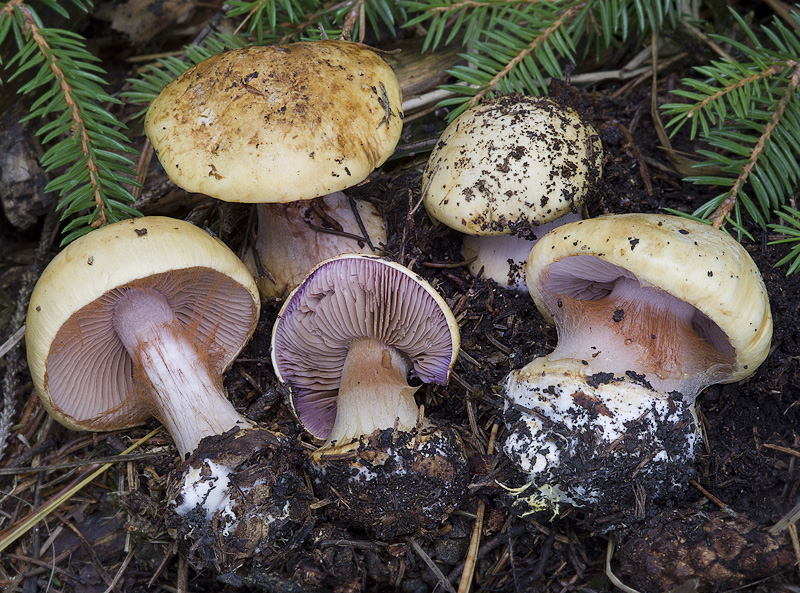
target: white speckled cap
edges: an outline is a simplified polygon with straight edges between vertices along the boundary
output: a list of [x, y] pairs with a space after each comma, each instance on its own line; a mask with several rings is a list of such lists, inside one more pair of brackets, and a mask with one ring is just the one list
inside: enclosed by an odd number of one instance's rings
[[696, 221], [674, 216], [651, 214], [611, 215], [564, 225], [545, 235], [532, 250], [527, 264], [527, 282], [530, 293], [542, 315], [552, 323], [553, 315], [549, 307], [553, 299], [546, 296], [544, 285], [553, 263], [561, 262], [559, 282], [569, 296], [577, 298], [581, 291], [603, 291], [603, 282], [612, 282], [614, 278], [587, 277], [585, 273], [591, 256], [628, 271], [642, 284], [656, 287], [693, 306], [719, 327], [735, 353], [734, 371], [722, 382], [734, 382], [750, 376], [767, 356], [770, 346], [773, 324], [767, 292], [758, 269], [746, 250], [728, 234]]
[[584, 199], [590, 186], [601, 176], [602, 145], [594, 129], [583, 121], [574, 110], [546, 97], [508, 95], [481, 104], [463, 113], [447, 127], [431, 154], [423, 175], [422, 187], [427, 189], [424, 205], [433, 218], [460, 232], [477, 235], [499, 235], [545, 223], [577, 209]]
[[213, 369], [221, 373], [230, 365], [254, 332], [260, 309], [260, 301], [254, 280], [242, 263], [228, 247], [205, 231], [187, 222], [165, 217], [143, 217], [119, 222], [97, 229], [71, 243], [55, 257], [42, 273], [32, 294], [27, 316], [26, 341], [28, 362], [34, 384], [46, 408], [62, 424], [74, 430], [111, 430], [135, 425], [147, 419], [153, 413], [138, 395], [132, 360], [113, 328], [114, 306], [128, 287], [157, 290], [166, 298], [179, 323], [191, 329]]
[[379, 55], [360, 44], [346, 41], [328, 40], [267, 47], [255, 46], [231, 50], [212, 57], [192, 67], [167, 86], [149, 108], [144, 128], [171, 180], [184, 189], [232, 202], [288, 202], [316, 197], [348, 188], [362, 181], [392, 154], [402, 131], [401, 89], [392, 69]]

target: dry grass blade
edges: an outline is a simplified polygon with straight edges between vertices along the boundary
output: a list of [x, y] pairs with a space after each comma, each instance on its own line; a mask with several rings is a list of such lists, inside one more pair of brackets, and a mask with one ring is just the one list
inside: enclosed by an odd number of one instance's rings
[[613, 558], [614, 542], [614, 537], [612, 533], [608, 540], [605, 570], [607, 576], [614, 586], [626, 593], [641, 593], [637, 590], [624, 584], [613, 572], [611, 566], [611, 559]]
[[[485, 509], [485, 504], [482, 500], [478, 500], [477, 506], [476, 519], [464, 568], [459, 585], [458, 593], [468, 593], [474, 576], [475, 565], [476, 565]], [[492, 428], [487, 450], [488, 455], [493, 454], [494, 445], [499, 426], [496, 422]]]
[[[115, 464], [107, 463], [92, 471], [89, 471], [45, 504], [24, 519], [0, 534], [0, 553], [62, 504], [84, 488], [88, 484]], [[160, 426], [146, 435], [122, 452], [122, 456], [129, 453], [148, 441], [160, 431]]]
[[0, 359], [12, 348], [21, 340], [24, 335], [25, 331], [25, 325], [23, 325], [4, 343], [0, 347]]
[[656, 37], [653, 36], [651, 42], [653, 69], [652, 68], [651, 116], [661, 147], [665, 150], [666, 156], [677, 172], [684, 176], [697, 175], [710, 175], [720, 173], [717, 167], [696, 167], [698, 161], [685, 157], [673, 148], [668, 134], [659, 115], [657, 97], [657, 75], [659, 70]]

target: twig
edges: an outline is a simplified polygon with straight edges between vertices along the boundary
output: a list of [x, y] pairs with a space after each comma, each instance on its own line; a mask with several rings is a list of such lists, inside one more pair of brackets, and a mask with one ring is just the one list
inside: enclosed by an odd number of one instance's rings
[[797, 563], [798, 567], [798, 572], [800, 572], [800, 541], [798, 538], [798, 533], [796, 524], [792, 523], [788, 524], [788, 529], [796, 559], [799, 561]]
[[369, 247], [371, 251], [375, 252], [376, 250], [366, 229], [360, 214], [356, 200], [352, 196], [348, 196], [348, 200], [353, 214], [359, 228], [366, 243]]
[[[30, 467], [20, 467], [16, 466], [0, 468], [0, 476], [36, 473], [45, 473], [54, 471], [104, 463], [108, 463], [112, 464], [147, 459], [164, 455], [164, 453], [158, 452], [110, 456], [66, 462], [58, 464]], [[48, 446], [52, 449], [52, 440]]]
[[56, 511], [54, 514], [60, 521], [76, 535], [90, 556], [99, 574], [108, 587], [108, 592], [115, 588], [118, 592], [120, 590], [114, 586], [114, 582], [99, 559], [92, 545], [87, 541], [82, 532], [65, 517], [60, 513]]
[[800, 26], [792, 17], [792, 6], [780, 0], [764, 0], [766, 4], [768, 4], [776, 14], [790, 26], [797, 31], [800, 30]]
[[439, 568], [426, 552], [425, 552], [413, 538], [408, 538], [407, 541], [412, 548], [420, 557], [434, 574], [437, 578], [440, 585], [450, 593], [456, 593], [456, 591]]
[[15, 346], [16, 346], [25, 334], [25, 325], [22, 325], [7, 341], [0, 346], [0, 359], [9, 351]]
[[[0, 533], [0, 553], [62, 504], [111, 467], [113, 463], [107, 463], [97, 469], [89, 472], [68, 486], [48, 502], [10, 528]], [[161, 426], [146, 435], [122, 452], [123, 455], [129, 453], [148, 441], [160, 431]]]
[[187, 593], [188, 589], [188, 573], [189, 565], [184, 554], [178, 553], [178, 561], [177, 576], [176, 589], [177, 593]]
[[800, 502], [787, 513], [772, 527], [768, 530], [771, 535], [776, 535], [788, 527], [788, 525], [792, 524], [800, 520]]
[[[474, 573], [480, 541], [481, 533], [483, 525], [483, 519], [485, 511], [485, 503], [480, 499], [477, 504], [476, 518], [465, 565], [459, 585], [458, 593], [468, 593], [474, 577]], [[487, 455], [493, 454], [494, 444], [499, 426], [496, 422], [492, 428], [489, 441], [487, 448]]]
[[113, 580], [104, 593], [109, 593], [116, 588], [125, 571], [133, 558], [137, 548], [137, 545], [134, 544], [131, 548], [128, 554], [119, 569]]
[[631, 133], [624, 124], [618, 121], [617, 126], [621, 131], [625, 137], [639, 165], [640, 175], [643, 181], [646, 190], [649, 196], [653, 196], [653, 187], [650, 179], [649, 170], [641, 152], [638, 147]]
[[730, 509], [727, 505], [718, 498], [712, 494], [703, 487], [696, 481], [692, 479], [688, 479], [689, 483], [694, 487], [710, 501], [722, 510], [731, 514], [735, 516], [737, 514]]
[[680, 25], [686, 29], [690, 34], [694, 36], [709, 47], [714, 52], [722, 58], [729, 61], [734, 62], [734, 58], [700, 30], [689, 23], [684, 19], [679, 20]]
[[796, 457], [800, 457], [800, 451], [790, 448], [772, 444], [766, 443], [761, 446], [767, 448], [772, 449], [780, 452], [792, 455]]

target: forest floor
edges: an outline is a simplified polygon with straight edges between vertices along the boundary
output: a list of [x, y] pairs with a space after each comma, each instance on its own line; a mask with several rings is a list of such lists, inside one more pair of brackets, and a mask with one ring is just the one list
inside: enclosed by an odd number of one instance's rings
[[[457, 314], [463, 347], [448, 385], [420, 389], [417, 399], [431, 418], [445, 420], [457, 428], [470, 451], [473, 487], [463, 504], [438, 529], [383, 542], [340, 521], [334, 504], [312, 504], [311, 519], [278, 562], [265, 567], [256, 559], [224, 574], [195, 567], [167, 530], [166, 476], [175, 468], [178, 454], [163, 430], [69, 497], [0, 555], [0, 587], [10, 591], [234, 591], [243, 588], [273, 592], [426, 592], [458, 589], [478, 511], [482, 507], [481, 539], [472, 591], [615, 591], [610, 573], [641, 591], [704, 590], [800, 591], [793, 510], [800, 501], [800, 275], [789, 276], [773, 265], [788, 252], [785, 246], [767, 244], [773, 237], [753, 225], [743, 244], [760, 269], [770, 297], [776, 327], [769, 357], [753, 376], [741, 383], [708, 387], [697, 400], [705, 440], [696, 461], [696, 476], [669, 508], [648, 508], [644, 518], [613, 532], [589, 509], [570, 509], [557, 516], [517, 516], [508, 492], [496, 483], [522, 483], [502, 453], [486, 453], [494, 425], [498, 444], [504, 439], [502, 381], [510, 371], [556, 347], [556, 329], [547, 325], [530, 298], [470, 275], [462, 258], [458, 232], [433, 224], [419, 204], [421, 175], [429, 150], [446, 125], [439, 109], [409, 116], [396, 156], [351, 193], [372, 202], [387, 218], [389, 230], [388, 255], [428, 279]], [[574, 106], [598, 131], [606, 151], [602, 178], [587, 201], [586, 216], [676, 209], [688, 213], [715, 195], [715, 190], [683, 182], [660, 145], [651, 113], [651, 76], [623, 82], [608, 80], [578, 87], [559, 85], [550, 91]], [[16, 403], [13, 431], [0, 464], [0, 535], [6, 533], [95, 467], [97, 460], [113, 457], [158, 426], [157, 422], [117, 433], [75, 433], [54, 422], [41, 406], [27, 374], [23, 341], [2, 357], [0, 367]], [[226, 376], [225, 385], [235, 406], [252, 419], [286, 433], [299, 448], [310, 439], [297, 426], [271, 368], [269, 342], [279, 303], [265, 303], [255, 335]], [[37, 274], [59, 248], [51, 217], [41, 216], [25, 230], [2, 220], [0, 282], [3, 311], [0, 344], [12, 337]], [[173, 187], [154, 157], [149, 162], [139, 206], [143, 212], [185, 218], [210, 229], [239, 253], [255, 216], [251, 206], [224, 204]], [[655, 102], [661, 104], [675, 100], [669, 93], [689, 71], [689, 59], [677, 60], [657, 75]], [[121, 89], [132, 67], [112, 56], [134, 53], [133, 43], [120, 50], [105, 39], [104, 64]], [[140, 120], [129, 121], [136, 146], [144, 147]], [[92, 21], [93, 33], [121, 36]], [[686, 136], [677, 136], [678, 148], [692, 150]], [[708, 54], [700, 44], [688, 53]], [[137, 110], [123, 105], [122, 117]]]

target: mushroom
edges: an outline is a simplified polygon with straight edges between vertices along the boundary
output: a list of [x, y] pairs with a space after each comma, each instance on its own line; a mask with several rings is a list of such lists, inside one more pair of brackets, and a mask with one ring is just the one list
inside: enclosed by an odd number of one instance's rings
[[592, 185], [600, 178], [603, 155], [601, 142], [593, 128], [582, 120], [576, 111], [548, 97], [534, 97], [512, 94], [485, 102], [464, 112], [448, 125], [430, 156], [422, 178], [425, 207], [432, 218], [464, 234], [462, 253], [470, 262], [470, 271], [477, 276], [481, 272], [501, 285], [521, 291], [526, 291], [524, 270], [528, 254], [536, 240], [554, 227], [580, 218], [580, 208]]
[[254, 425], [234, 408], [226, 396], [221, 377], [253, 334], [259, 314], [260, 300], [252, 275], [228, 247], [208, 233], [184, 221], [161, 217], [146, 217], [117, 222], [98, 229], [72, 242], [49, 263], [35, 286], [28, 311], [26, 335], [28, 360], [33, 382], [48, 412], [71, 430], [116, 430], [140, 424], [154, 415], [164, 423], [182, 457], [193, 454], [168, 477], [172, 512], [164, 517], [182, 538], [212, 541], [215, 545], [191, 546], [191, 556], [209, 566], [232, 566], [259, 550], [266, 552], [275, 539], [302, 523], [308, 500], [304, 482], [286, 477], [289, 464], [288, 442], [283, 436]]
[[768, 296], [757, 267], [743, 247], [726, 233], [685, 218], [650, 214], [611, 215], [562, 226], [543, 237], [531, 251], [526, 272], [529, 291], [543, 317], [558, 328], [558, 344], [554, 351], [509, 374], [505, 382], [508, 435], [504, 451], [527, 475], [535, 490], [525, 500], [540, 507], [562, 502], [579, 506], [593, 505], [596, 513], [633, 512], [634, 503], [678, 496], [690, 474], [697, 433], [694, 405], [698, 393], [710, 384], [737, 382], [751, 375], [767, 356], [773, 331]]
[[147, 111], [145, 130], [171, 180], [188, 191], [201, 192], [224, 201], [258, 203], [259, 225], [254, 254], [247, 252], [244, 260], [256, 278], [262, 297], [281, 296], [295, 287], [316, 263], [342, 252], [373, 252], [386, 242], [385, 222], [368, 202], [352, 202], [340, 191], [359, 184], [391, 155], [402, 131], [401, 88], [391, 68], [379, 55], [358, 43], [332, 40], [263, 47], [253, 46], [227, 51], [199, 63], [166, 86]]
[[460, 437], [451, 427], [439, 426], [421, 415], [413, 397], [421, 383], [446, 384], [458, 353], [460, 340], [457, 323], [445, 302], [428, 283], [398, 263], [363, 255], [344, 255], [319, 264], [285, 302], [272, 331], [272, 359], [277, 378], [289, 387], [291, 407], [302, 426], [313, 436], [326, 442], [311, 457], [312, 472], [323, 487], [330, 486], [339, 494], [334, 498], [346, 500], [340, 511], [349, 521], [387, 537], [427, 527], [442, 520], [457, 506], [467, 487], [466, 458]]
[[57, 421], [74, 430], [113, 430], [134, 426], [155, 415], [171, 434], [182, 458], [196, 448], [202, 438], [248, 424], [227, 399], [221, 376], [253, 334], [260, 310], [257, 290], [251, 275], [229, 248], [206, 232], [183, 221], [161, 217], [146, 217], [122, 221], [97, 229], [66, 246], [44, 270], [33, 291], [28, 311], [26, 335], [29, 365], [33, 381], [46, 408]]

